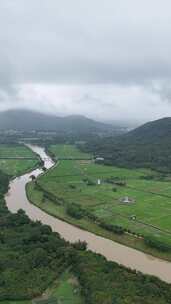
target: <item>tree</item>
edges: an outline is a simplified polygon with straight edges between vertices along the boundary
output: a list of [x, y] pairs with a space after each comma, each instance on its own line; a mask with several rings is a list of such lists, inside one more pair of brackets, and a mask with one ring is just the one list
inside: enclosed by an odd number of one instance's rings
[[78, 242], [74, 243], [73, 247], [78, 250], [86, 250], [87, 248], [87, 242], [83, 241], [81, 243], [80, 239]]
[[29, 177], [33, 180], [32, 181], [36, 180], [35, 174], [34, 176], [33, 174]]

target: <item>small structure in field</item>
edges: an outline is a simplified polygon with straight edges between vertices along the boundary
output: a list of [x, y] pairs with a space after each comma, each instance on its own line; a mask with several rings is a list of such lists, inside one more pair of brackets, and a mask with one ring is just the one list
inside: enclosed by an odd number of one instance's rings
[[102, 157], [96, 157], [95, 159], [95, 163], [104, 163], [104, 158]]
[[134, 203], [136, 201], [134, 199], [127, 196], [126, 196], [120, 199], [120, 201], [121, 203], [126, 204]]
[[101, 185], [101, 179], [98, 179], [97, 182], [98, 185]]
[[136, 215], [132, 215], [131, 214], [130, 219], [135, 221], [136, 219]]

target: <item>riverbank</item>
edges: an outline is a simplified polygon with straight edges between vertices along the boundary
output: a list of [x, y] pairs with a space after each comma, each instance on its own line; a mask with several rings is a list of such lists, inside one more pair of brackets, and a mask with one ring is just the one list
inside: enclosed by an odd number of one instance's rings
[[[39, 169], [24, 175], [10, 183], [10, 190], [6, 198], [6, 202], [8, 207], [11, 212], [15, 212], [20, 209], [23, 209], [30, 218], [35, 221], [40, 221], [44, 224], [51, 226], [52, 230], [60, 233], [62, 237], [66, 240], [70, 242], [75, 242], [79, 240], [87, 242], [89, 249], [93, 251], [101, 254], [107, 258], [108, 260], [117, 262], [117, 263], [144, 273], [154, 275], [167, 282], [171, 283], [171, 263], [153, 257], [145, 254], [132, 248], [128, 247], [96, 235], [87, 231], [78, 228], [72, 225], [55, 218], [44, 212], [39, 208], [31, 204], [28, 200], [26, 196], [25, 187], [30, 180], [31, 175], [39, 176], [43, 171]], [[47, 169], [51, 168], [54, 164], [47, 156], [43, 148], [37, 147], [33, 147], [34, 151], [38, 152], [42, 159], [47, 159], [45, 162], [45, 166]]]

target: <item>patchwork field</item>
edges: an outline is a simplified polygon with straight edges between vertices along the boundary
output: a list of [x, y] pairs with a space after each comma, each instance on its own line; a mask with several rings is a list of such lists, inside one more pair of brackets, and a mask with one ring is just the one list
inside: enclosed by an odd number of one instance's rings
[[[27, 147], [23, 145], [13, 145], [15, 144], [9, 145], [2, 145], [1, 143], [0, 148], [0, 169], [9, 175], [13, 176], [17, 176], [35, 167], [39, 162], [39, 160], [33, 152]], [[7, 159], [10, 158], [12, 159]], [[29, 158], [31, 159], [26, 159]]]
[[[108, 224], [119, 225], [130, 230], [147, 236], [152, 235], [164, 242], [171, 244], [171, 185], [170, 176], [162, 176], [158, 173], [147, 169], [140, 169], [134, 170], [124, 169], [95, 164], [90, 160], [60, 160], [57, 166], [38, 179], [38, 182], [44, 190], [52, 194], [64, 203], [61, 205], [56, 205], [53, 201], [47, 202], [43, 200], [43, 193], [39, 190], [35, 189], [34, 185], [30, 184], [28, 188], [30, 199], [44, 209], [53, 214], [64, 218], [70, 221], [65, 209], [65, 205], [74, 203], [78, 204], [89, 212]], [[62, 152], [62, 146], [53, 147], [57, 157], [58, 148]], [[127, 197], [134, 202], [126, 203], [121, 202]], [[64, 148], [67, 152], [65, 156], [69, 156], [70, 147]], [[78, 220], [79, 225], [82, 225], [85, 220]], [[118, 181], [124, 183], [124, 185], [116, 185]], [[87, 225], [91, 225], [89, 222]]]

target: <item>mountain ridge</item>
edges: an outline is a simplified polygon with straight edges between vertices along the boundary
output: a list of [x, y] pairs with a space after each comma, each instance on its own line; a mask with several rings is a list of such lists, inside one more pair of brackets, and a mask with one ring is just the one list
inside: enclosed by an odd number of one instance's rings
[[169, 133], [171, 137], [171, 117], [165, 117], [152, 121], [148, 122], [128, 132], [128, 133], [122, 136], [132, 138], [134, 137], [136, 140], [140, 140], [142, 141], [143, 139], [147, 141], [149, 139], [153, 141], [162, 138], [163, 136], [165, 137], [169, 135]]
[[28, 131], [35, 130], [39, 130], [69, 132], [78, 132], [82, 133], [95, 132], [106, 132], [114, 130], [114, 127], [108, 124], [102, 123], [86, 117], [82, 115], [71, 115], [62, 117], [54, 115], [49, 114], [45, 114], [38, 112], [27, 110], [21, 109], [16, 110], [9, 110], [0, 112], [0, 129], [3, 130], [11, 129], [18, 130]]

